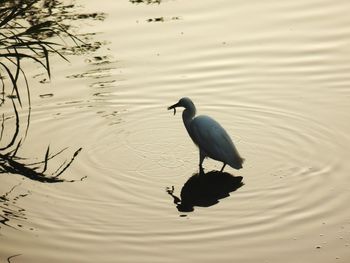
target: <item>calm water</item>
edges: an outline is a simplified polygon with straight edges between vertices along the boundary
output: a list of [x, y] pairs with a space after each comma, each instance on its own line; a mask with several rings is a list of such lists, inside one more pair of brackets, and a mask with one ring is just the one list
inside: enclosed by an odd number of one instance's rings
[[[104, 12], [106, 20], [76, 22], [79, 33], [97, 33], [90, 38], [103, 44], [97, 51], [77, 56], [69, 56], [70, 64], [55, 55], [51, 61], [53, 77], [49, 83], [41, 68], [28, 63], [27, 70], [30, 80], [32, 103], [31, 125], [20, 155], [32, 158], [43, 158], [48, 144], [54, 152], [69, 146], [67, 151], [52, 161], [51, 166], [57, 166], [79, 148], [83, 149], [72, 165], [62, 176], [68, 180], [78, 180], [72, 183], [44, 184], [13, 175], [1, 175], [0, 195], [8, 193], [7, 209], [11, 211], [7, 225], [0, 225], [0, 261], [5, 263], [8, 257], [19, 254], [11, 262], [255, 262], [349, 262], [350, 258], [350, 164], [348, 160], [350, 145], [350, 28], [350, 1], [313, 0], [309, 1], [186, 1], [182, 0], [156, 1], [119, 1], [105, 0], [102, 5], [96, 1], [79, 1], [75, 4], [85, 12]], [[242, 175], [244, 185], [223, 189], [229, 182], [211, 177], [209, 184], [217, 184], [222, 195], [206, 204], [194, 206], [192, 212], [186, 212], [175, 204], [176, 198], [195, 198], [201, 183], [194, 174], [198, 172], [198, 152], [186, 132], [180, 114], [175, 115], [166, 109], [184, 95], [192, 98], [200, 114], [208, 114], [220, 122], [230, 134], [242, 156], [246, 159], [244, 169], [237, 171], [227, 166], [225, 171], [237, 177]], [[204, 165], [207, 171], [221, 169], [221, 163], [206, 159]]]

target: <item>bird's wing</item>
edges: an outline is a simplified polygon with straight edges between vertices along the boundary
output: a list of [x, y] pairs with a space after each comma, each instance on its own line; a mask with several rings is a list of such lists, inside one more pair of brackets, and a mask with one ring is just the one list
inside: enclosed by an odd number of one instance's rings
[[191, 126], [191, 130], [192, 134], [195, 139], [197, 144], [208, 156], [212, 158], [226, 163], [230, 163], [239, 156], [239, 155], [229, 136], [222, 126], [213, 119], [207, 116], [198, 116], [192, 121]]

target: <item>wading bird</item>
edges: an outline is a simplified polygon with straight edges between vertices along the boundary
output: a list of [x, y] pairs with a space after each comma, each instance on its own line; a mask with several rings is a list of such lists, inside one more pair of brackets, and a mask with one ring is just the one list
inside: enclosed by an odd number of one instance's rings
[[183, 107], [185, 108], [182, 114], [183, 121], [187, 131], [193, 141], [199, 147], [199, 168], [201, 173], [204, 173], [202, 165], [205, 158], [209, 157], [215, 160], [223, 162], [222, 172], [227, 164], [236, 169], [241, 169], [244, 159], [240, 155], [237, 150], [228, 134], [220, 124], [210, 117], [202, 115], [195, 117], [196, 112], [196, 108], [191, 99], [185, 97], [180, 99], [177, 103], [169, 107], [168, 110], [174, 109], [175, 116], [177, 107]]

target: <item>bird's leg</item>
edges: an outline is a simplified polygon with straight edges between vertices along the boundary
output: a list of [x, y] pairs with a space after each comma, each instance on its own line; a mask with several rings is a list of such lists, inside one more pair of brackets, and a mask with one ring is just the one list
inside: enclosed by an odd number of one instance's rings
[[199, 150], [199, 156], [200, 154], [199, 159], [200, 159], [199, 164], [199, 170], [200, 174], [204, 174], [204, 170], [202, 165], [205, 158], [205, 155], [203, 151], [201, 150]]
[[226, 165], [226, 163], [224, 163], [223, 167], [222, 167], [220, 172], [224, 172], [223, 171]]

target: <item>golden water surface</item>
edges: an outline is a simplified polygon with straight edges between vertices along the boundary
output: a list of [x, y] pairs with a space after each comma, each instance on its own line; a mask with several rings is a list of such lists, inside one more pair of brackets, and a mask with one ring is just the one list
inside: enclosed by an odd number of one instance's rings
[[[44, 157], [48, 144], [53, 151], [69, 148], [50, 163], [56, 168], [82, 146], [82, 151], [61, 177], [75, 182], [46, 184], [11, 174], [1, 174], [0, 195], [15, 187], [7, 196], [10, 201], [7, 205], [12, 215], [0, 229], [0, 263], [9, 260], [16, 263], [63, 262], [160, 262], [291, 262], [350, 262], [350, 134], [350, 2], [339, 0], [247, 1], [233, 0], [94, 1], [80, 0], [73, 3], [86, 12], [106, 13], [106, 20], [76, 22], [77, 33], [94, 33], [90, 38], [102, 44], [97, 51], [68, 57], [69, 63], [58, 56], [51, 56], [52, 77], [50, 82], [39, 66], [28, 62], [26, 66], [31, 90], [31, 107], [30, 128], [20, 151], [21, 155], [36, 160]], [[243, 184], [227, 190], [220, 187], [220, 179], [223, 186], [233, 181], [208, 176], [209, 183], [198, 180], [198, 152], [184, 128], [179, 110], [175, 116], [166, 108], [185, 96], [190, 97], [196, 105], [199, 114], [209, 114], [225, 127], [245, 161], [243, 169], [237, 171], [227, 166], [225, 171], [242, 180]], [[219, 198], [209, 201], [197, 196], [201, 184], [219, 188]], [[221, 163], [209, 159], [204, 161], [205, 171], [220, 170]], [[178, 204], [186, 198], [190, 199], [187, 209]]]

